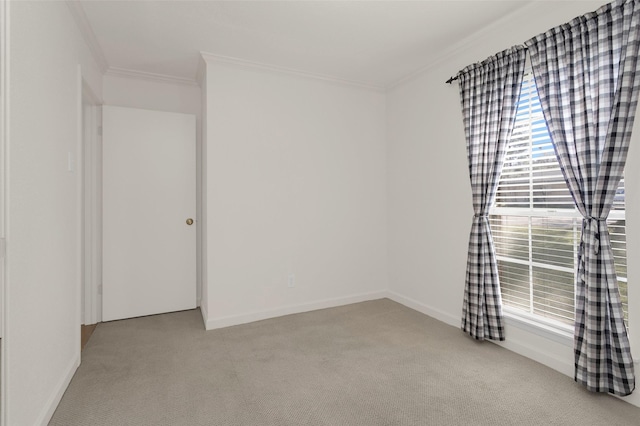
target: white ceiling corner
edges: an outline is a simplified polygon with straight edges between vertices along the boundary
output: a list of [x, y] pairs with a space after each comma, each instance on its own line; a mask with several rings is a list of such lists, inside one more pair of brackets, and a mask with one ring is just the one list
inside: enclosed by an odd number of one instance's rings
[[90, 24], [80, 1], [70, 0], [65, 0], [77, 25], [80, 32], [88, 46], [94, 59], [100, 70], [104, 73], [108, 68], [108, 64], [103, 52]]
[[[391, 89], [413, 79], [453, 57], [466, 49], [475, 42], [483, 37], [497, 27], [515, 18], [519, 15], [525, 14], [534, 6], [535, 2], [531, 1], [522, 1], [520, 7], [511, 11], [504, 15], [497, 18], [474, 33], [469, 34], [463, 38], [441, 50], [437, 55], [433, 57], [428, 65], [417, 69], [387, 86], [387, 90]], [[451, 70], [453, 74], [457, 70]], [[485, 58], [478, 58], [479, 61]]]
[[528, 4], [541, 3], [529, 0], [505, 0], [343, 1], [193, 1], [189, 0], [163, 1], [129, 1], [82, 0], [67, 1], [96, 60], [106, 74], [192, 85], [199, 81], [203, 59], [238, 66], [258, 68], [327, 80], [374, 90], [386, 90], [423, 72], [455, 54], [490, 28], [525, 10]]
[[213, 54], [206, 52], [201, 52], [202, 58], [208, 63], [222, 63], [247, 68], [255, 68], [293, 75], [328, 81], [341, 84], [358, 87], [370, 90], [379, 91], [384, 91], [385, 87], [375, 85], [360, 81], [343, 79], [332, 75], [328, 75], [280, 66], [272, 64], [263, 63], [227, 56]]

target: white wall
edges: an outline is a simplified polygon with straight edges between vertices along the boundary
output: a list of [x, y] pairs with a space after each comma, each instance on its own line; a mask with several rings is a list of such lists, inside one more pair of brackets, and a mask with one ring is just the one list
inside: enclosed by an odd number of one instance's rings
[[1, 412], [6, 425], [23, 425], [46, 424], [80, 361], [80, 236], [79, 173], [67, 171], [68, 153], [79, 159], [80, 111], [81, 92], [78, 75], [78, 64], [82, 65], [82, 73], [97, 95], [101, 96], [101, 74], [93, 61], [65, 2], [10, 2], [10, 97], [7, 171], [7, 232], [6, 333], [3, 342], [3, 376], [6, 405]]
[[[383, 94], [312, 79], [209, 62], [204, 87], [206, 106], [201, 109], [200, 89], [110, 75], [103, 79], [81, 38], [64, 2], [11, 2], [11, 72], [8, 163], [6, 333], [3, 340], [7, 405], [2, 412], [6, 425], [46, 424], [79, 362], [80, 295], [78, 174], [67, 172], [67, 152], [78, 154], [78, 62], [93, 91], [108, 104], [197, 114], [203, 113], [206, 144], [200, 156], [208, 164], [198, 188], [203, 188], [208, 229], [205, 245], [203, 303], [208, 329], [292, 312], [379, 297], [389, 288], [395, 299], [459, 326], [468, 236], [472, 213], [464, 141], [457, 87], [443, 82], [461, 68], [596, 7], [601, 3], [558, 2], [527, 5], [527, 17], [497, 24], [423, 74]], [[507, 346], [571, 375], [572, 347], [509, 325]], [[627, 170], [628, 258], [637, 259], [640, 245], [640, 179], [639, 128], [631, 148]], [[635, 290], [634, 277], [640, 276], [640, 267], [629, 261], [630, 322], [633, 349], [640, 345], [640, 291]], [[287, 274], [295, 273], [296, 287], [287, 288]]]
[[[468, 64], [480, 61], [491, 55], [528, 39], [555, 26], [598, 7], [601, 2], [542, 2], [529, 5], [520, 13], [489, 28], [482, 34], [474, 35], [466, 46], [459, 46], [451, 55], [420, 75], [390, 90], [387, 97], [389, 242], [389, 258], [390, 290], [394, 299], [456, 326], [460, 325], [465, 277], [468, 238], [473, 214], [463, 125], [457, 84], [447, 85], [444, 81]], [[627, 231], [629, 270], [629, 302], [632, 349], [636, 357], [640, 357], [640, 294], [635, 285], [640, 271], [633, 261], [640, 251], [640, 225], [636, 222], [640, 215], [640, 149], [634, 146], [640, 144], [640, 125], [636, 122], [636, 132], [628, 158], [627, 173]], [[505, 347], [532, 358], [568, 375], [573, 376], [573, 353], [570, 338], [552, 338], [547, 334], [540, 336], [521, 324], [517, 325], [512, 321], [507, 323]], [[634, 396], [626, 399], [637, 405], [640, 397]]]
[[[380, 93], [308, 78], [208, 61], [206, 71], [207, 193], [208, 329], [272, 316], [377, 297], [387, 288], [386, 217], [385, 96]], [[295, 288], [287, 288], [288, 273], [295, 273]]]
[[200, 189], [197, 193], [198, 194], [200, 203], [198, 211], [198, 228], [201, 239], [199, 246], [200, 254], [199, 258], [200, 264], [199, 272], [200, 284], [200, 307], [202, 316], [206, 326], [208, 315], [209, 302], [208, 291], [208, 261], [207, 238], [208, 233], [207, 222], [208, 217], [207, 206], [208, 205], [207, 198], [208, 189], [207, 184], [208, 175], [207, 170], [207, 143], [204, 142], [208, 140], [207, 125], [207, 97], [206, 64], [201, 58], [198, 65], [198, 77], [200, 88], [200, 93], [201, 117], [202, 117], [200, 129], [201, 144], [199, 144], [199, 160], [197, 163], [199, 167]]
[[198, 86], [179, 83], [156, 81], [149, 79], [145, 79], [143, 74], [139, 77], [122, 75], [114, 75], [107, 73], [103, 79], [103, 97], [105, 105], [120, 106], [160, 111], [194, 114], [196, 118], [196, 194], [198, 194], [196, 202], [196, 224], [198, 228], [196, 246], [196, 262], [197, 300], [199, 306], [201, 301], [202, 265], [202, 229], [200, 220], [203, 216], [202, 211], [202, 200], [200, 194], [202, 194], [202, 137], [201, 133], [202, 125], [201, 90]]
[[105, 104], [110, 105], [170, 112], [194, 114], [199, 120], [201, 112], [200, 90], [198, 86], [179, 83], [156, 81], [142, 77], [129, 77], [125, 75], [116, 75], [108, 73], [103, 77], [103, 99]]

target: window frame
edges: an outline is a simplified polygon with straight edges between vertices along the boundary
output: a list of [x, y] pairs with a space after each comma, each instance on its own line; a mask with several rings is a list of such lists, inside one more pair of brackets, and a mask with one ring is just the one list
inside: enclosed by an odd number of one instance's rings
[[[508, 216], [527, 217], [530, 228], [532, 218], [556, 218], [571, 219], [574, 224], [574, 234], [578, 233], [574, 238], [574, 255], [573, 268], [535, 262], [530, 251], [528, 260], [524, 260], [500, 255], [496, 252], [496, 260], [529, 266], [529, 288], [530, 294], [529, 298], [530, 306], [528, 310], [503, 303], [503, 312], [508, 321], [519, 327], [545, 335], [553, 340], [566, 344], [573, 334], [573, 326], [559, 320], [534, 313], [533, 304], [533, 277], [530, 270], [536, 266], [551, 270], [560, 271], [573, 274], [574, 280], [573, 286], [574, 306], [575, 302], [576, 287], [575, 278], [577, 271], [577, 245], [579, 241], [583, 217], [575, 206], [571, 208], [555, 208], [533, 207], [533, 193], [529, 192], [529, 207], [497, 207], [497, 196], [489, 210], [489, 216]], [[607, 221], [625, 220], [625, 241], [626, 239], [626, 189], [625, 192], [624, 209], [611, 209]], [[532, 71], [528, 65], [522, 82], [523, 86], [533, 77]], [[628, 291], [628, 271], [626, 277], [617, 276], [618, 282], [627, 283], [627, 293]], [[535, 183], [530, 176], [528, 183], [531, 189]], [[532, 239], [529, 232], [528, 243], [531, 251]], [[537, 119], [531, 116], [531, 121]], [[528, 145], [531, 146], [531, 139]]]
[[[526, 208], [492, 207], [489, 212], [489, 216], [515, 216], [532, 218], [549, 217], [555, 217], [571, 219], [575, 219], [577, 223], [577, 232], [581, 232], [581, 225], [583, 217], [576, 208], [563, 210], [559, 209]], [[573, 327], [561, 321], [545, 317], [517, 307], [503, 303], [503, 311], [516, 318], [527, 323], [535, 322], [547, 328], [564, 333], [569, 331], [573, 331]], [[531, 255], [528, 261], [502, 256], [496, 253], [496, 260], [515, 263], [532, 267], [539, 266], [548, 269], [561, 271], [571, 273], [575, 276], [577, 267], [575, 258], [573, 269], [549, 264], [541, 264], [532, 260]], [[626, 209], [624, 210], [612, 210], [606, 220], [626, 220]], [[618, 281], [628, 283], [627, 277], [623, 277], [617, 276]], [[576, 289], [574, 280], [574, 300]], [[532, 241], [529, 237], [529, 245]]]

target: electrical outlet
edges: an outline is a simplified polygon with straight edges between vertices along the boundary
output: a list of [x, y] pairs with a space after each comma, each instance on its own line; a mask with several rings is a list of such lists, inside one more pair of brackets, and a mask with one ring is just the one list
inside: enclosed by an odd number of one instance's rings
[[292, 273], [291, 272], [288, 276], [288, 281], [287, 281], [289, 289], [295, 287], [295, 275]]

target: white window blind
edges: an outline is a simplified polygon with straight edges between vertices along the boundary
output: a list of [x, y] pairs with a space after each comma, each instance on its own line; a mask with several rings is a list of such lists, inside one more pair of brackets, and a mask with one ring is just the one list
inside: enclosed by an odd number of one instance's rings
[[[533, 75], [527, 72], [523, 81], [514, 130], [508, 145], [490, 222], [497, 254], [502, 296], [504, 304], [533, 315], [572, 325], [574, 321], [575, 274], [582, 222], [582, 218], [575, 206], [560, 169], [541, 108]], [[627, 290], [624, 185], [623, 179], [619, 186], [608, 222], [623, 307], [627, 320]]]

